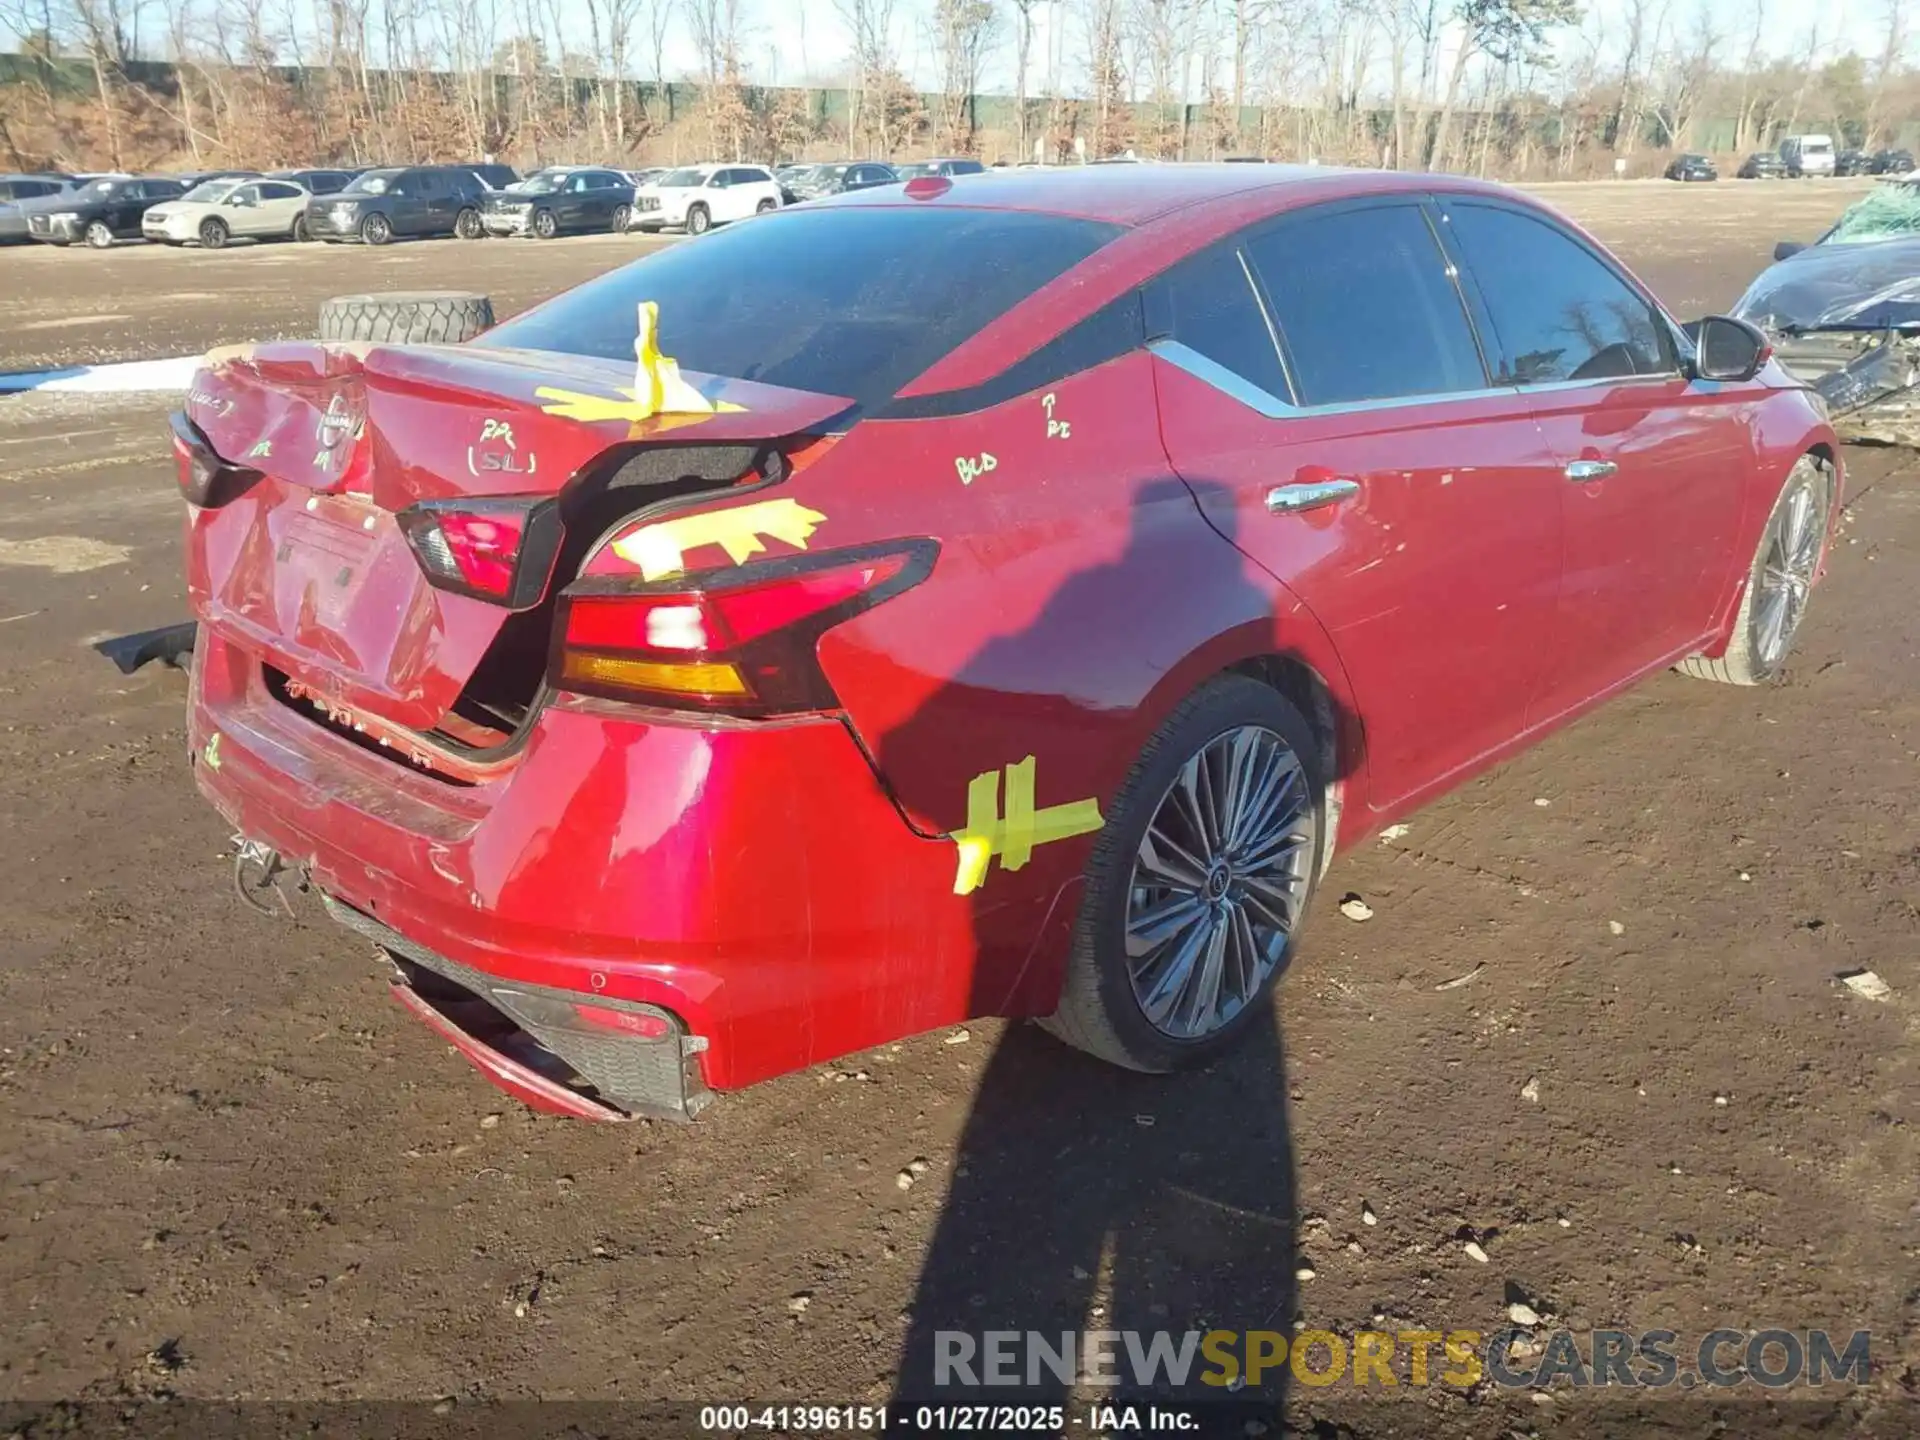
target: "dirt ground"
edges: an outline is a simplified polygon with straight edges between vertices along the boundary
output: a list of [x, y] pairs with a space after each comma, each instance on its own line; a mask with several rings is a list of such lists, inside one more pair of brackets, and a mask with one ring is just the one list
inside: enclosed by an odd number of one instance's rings
[[[1701, 1334], [1713, 1328], [1872, 1331], [1870, 1385], [1658, 1395], [1293, 1387], [1287, 1419], [1314, 1436], [1916, 1434], [1920, 1410], [1920, 475], [1893, 452], [1852, 450], [1845, 529], [1783, 685], [1743, 691], [1662, 676], [1337, 863], [1259, 1042], [1208, 1073], [1161, 1081], [1104, 1070], [1028, 1027], [976, 1022], [722, 1098], [694, 1126], [590, 1126], [538, 1117], [505, 1100], [390, 1002], [367, 947], [315, 916], [276, 924], [243, 909], [230, 890], [226, 832], [190, 785], [181, 739], [182, 677], [155, 666], [123, 678], [87, 643], [185, 616], [161, 404], [0, 397], [0, 723], [0, 1402], [19, 1434], [100, 1429], [142, 1397], [430, 1406], [303, 1411], [285, 1433], [357, 1433], [491, 1416], [492, 1401], [885, 1401], [929, 1328], [1500, 1329], [1517, 1299], [1553, 1324]], [[552, 243], [95, 253], [0, 252], [0, 369], [181, 353], [265, 333], [302, 333], [324, 294], [386, 286], [490, 289], [503, 313], [616, 263], [641, 244], [607, 237]], [[1731, 303], [1780, 238], [1812, 238], [1857, 186], [1564, 186], [1551, 197], [1616, 247], [1687, 318]], [[695, 1421], [581, 1404], [514, 1421], [581, 1433], [688, 1434]], [[1876, 1003], [1835, 982], [1864, 967], [1892, 988]], [[1332, 903], [1351, 891], [1375, 911], [1356, 925]]]

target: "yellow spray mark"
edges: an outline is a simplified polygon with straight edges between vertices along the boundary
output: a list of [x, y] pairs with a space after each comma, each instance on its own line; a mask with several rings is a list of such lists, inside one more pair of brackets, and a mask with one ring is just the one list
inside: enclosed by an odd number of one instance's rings
[[548, 402], [542, 409], [547, 414], [588, 423], [607, 421], [643, 422], [658, 415], [739, 412], [745, 408], [732, 403], [711, 401], [680, 375], [677, 362], [661, 353], [658, 341], [658, 303], [651, 301], [640, 302], [635, 346], [636, 366], [634, 387], [618, 389], [613, 397], [550, 387], [538, 387], [535, 397]]
[[1019, 870], [1028, 863], [1034, 846], [1099, 830], [1105, 824], [1093, 798], [1038, 809], [1034, 808], [1035, 756], [1029, 755], [1019, 762], [1005, 766], [1006, 806], [1004, 817], [1000, 814], [1000, 771], [987, 771], [969, 782], [966, 826], [950, 836], [960, 850], [954, 893], [967, 895], [984, 883], [992, 856], [999, 854], [1004, 870]]
[[812, 533], [827, 517], [789, 497], [677, 518], [645, 527], [612, 543], [614, 554], [639, 568], [647, 582], [681, 573], [686, 552], [704, 545], [719, 545], [735, 566], [767, 548], [762, 537], [770, 536], [803, 551]]
[[221, 734], [216, 731], [209, 738], [202, 750], [202, 760], [208, 768], [217, 771], [221, 766], [220, 746]]

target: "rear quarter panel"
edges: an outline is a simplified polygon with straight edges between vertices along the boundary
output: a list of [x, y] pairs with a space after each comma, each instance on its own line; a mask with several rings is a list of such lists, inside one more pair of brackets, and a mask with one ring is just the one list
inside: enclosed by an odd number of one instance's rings
[[[1170, 472], [1159, 438], [1152, 360], [1140, 351], [970, 415], [862, 424], [795, 483], [804, 504], [825, 516], [812, 542], [817, 549], [926, 534], [940, 541], [940, 556], [927, 582], [827, 632], [818, 654], [851, 723], [911, 825], [923, 835], [952, 835], [969, 823], [969, 789], [979, 776], [997, 776], [1000, 814], [1013, 802], [1011, 768], [1032, 757], [1032, 805], [1038, 810], [1092, 800], [1110, 821], [1115, 797], [1157, 724], [1206, 677], [1246, 657], [1293, 646], [1330, 665], [1323, 639], [1272, 580], [1250, 564], [1207, 523], [1187, 486]], [[976, 954], [970, 983], [973, 1013], [1045, 1013], [1052, 1009], [1094, 833], [1036, 844], [1025, 866], [1010, 871], [995, 857], [977, 891], [928, 898], [970, 910]]]

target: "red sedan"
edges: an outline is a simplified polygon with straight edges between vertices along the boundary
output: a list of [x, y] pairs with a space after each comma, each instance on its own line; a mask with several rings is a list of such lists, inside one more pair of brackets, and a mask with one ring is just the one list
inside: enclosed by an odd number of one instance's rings
[[1820, 569], [1839, 500], [1838, 450], [1819, 402], [1771, 361], [1759, 332], [1726, 318], [1682, 328], [1595, 240], [1529, 198], [1461, 178], [1221, 165], [928, 178], [785, 212], [638, 260], [456, 347], [264, 345], [210, 362], [175, 423], [197, 618], [190, 735], [199, 786], [260, 856], [308, 874], [336, 917], [387, 950], [400, 999], [514, 1094], [576, 1116], [690, 1115], [714, 1093], [971, 1016], [1035, 1016], [1066, 1041], [1121, 1065], [1159, 1072], [1212, 1056], [1255, 1021], [1332, 856], [1656, 670], [1753, 685], [1779, 672]]

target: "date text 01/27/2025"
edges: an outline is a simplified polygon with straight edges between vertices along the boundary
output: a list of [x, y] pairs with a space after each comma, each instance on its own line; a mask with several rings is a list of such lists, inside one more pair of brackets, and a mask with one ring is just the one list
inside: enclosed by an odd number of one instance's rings
[[1130, 1432], [1177, 1433], [1199, 1429], [1199, 1417], [1179, 1406], [1093, 1404], [1084, 1408], [1050, 1405], [945, 1404], [902, 1407], [863, 1405], [732, 1405], [702, 1406], [699, 1418], [700, 1431], [713, 1434], [786, 1433], [896, 1433], [1059, 1434], [1068, 1429], [1084, 1429], [1094, 1434]]

